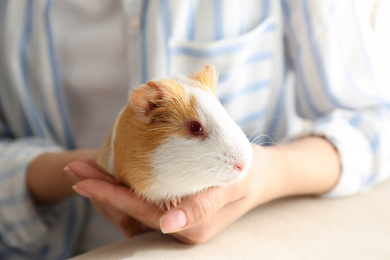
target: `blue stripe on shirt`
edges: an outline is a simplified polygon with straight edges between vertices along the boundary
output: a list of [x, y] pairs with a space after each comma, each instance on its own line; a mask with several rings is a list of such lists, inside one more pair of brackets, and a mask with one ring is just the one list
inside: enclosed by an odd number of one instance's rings
[[30, 194], [29, 194], [26, 192], [24, 192], [24, 193], [7, 198], [4, 198], [0, 200], [0, 207], [14, 206], [16, 204], [20, 204], [18, 203], [26, 202], [29, 198], [30, 200]]
[[276, 107], [270, 119], [271, 121], [269, 125], [268, 130], [265, 132], [269, 135], [273, 135], [277, 134], [277, 130], [279, 126], [281, 121], [278, 117], [279, 117], [283, 114], [282, 113], [285, 103], [286, 86], [285, 82], [286, 76], [286, 72], [285, 63], [283, 67], [283, 72], [281, 73], [280, 82], [279, 92], [278, 94]]
[[[147, 67], [148, 69], [147, 52], [147, 24], [148, 26], [147, 21], [148, 21], [147, 16], [147, 12], [149, 4], [149, 0], [146, 0], [142, 1], [142, 17], [141, 38], [141, 49], [142, 69], [141, 73], [142, 77], [142, 83], [146, 83], [148, 80]], [[137, 61], [135, 61], [135, 66], [137, 63]]]
[[65, 233], [63, 249], [57, 259], [60, 260], [68, 258], [72, 252], [71, 253], [71, 248], [72, 242], [74, 238], [74, 234], [77, 217], [77, 214], [75, 198], [70, 198], [68, 201], [69, 205], [69, 209], [66, 226], [67, 227]]
[[[381, 172], [383, 175], [383, 172], [376, 170], [375, 172], [371, 174], [368, 178], [364, 180], [364, 183], [366, 187], [371, 187], [376, 184], [377, 184], [379, 180], [378, 180], [381, 176]], [[372, 151], [376, 151], [380, 145], [381, 144], [381, 140], [380, 142], [381, 137], [379, 133], [377, 132], [374, 137], [371, 141], [371, 149]], [[386, 158], [388, 159], [384, 161], [390, 161], [390, 158]]]
[[226, 104], [231, 103], [241, 98], [246, 95], [248, 95], [252, 93], [262, 89], [270, 86], [270, 80], [262, 80], [264, 81], [259, 81], [249, 85], [245, 86], [237, 91], [228, 95], [220, 97], [219, 99], [222, 104]]
[[[246, 59], [242, 65], [247, 65], [258, 62], [262, 62], [267, 60], [271, 60], [273, 57], [273, 53], [271, 52], [261, 52], [259, 53], [251, 56], [247, 59]], [[226, 82], [234, 75], [241, 72], [238, 70], [233, 71], [235, 72], [229, 73], [223, 73], [219, 74], [219, 83], [222, 84]]]
[[188, 2], [188, 14], [186, 30], [187, 32], [187, 39], [190, 41], [194, 41], [195, 39], [195, 20], [196, 10], [194, 2], [194, 0], [187, 0]]
[[379, 176], [379, 172], [378, 171], [374, 173], [367, 178], [366, 176], [362, 177], [367, 179], [364, 179], [364, 186], [367, 187], [371, 187], [377, 183], [377, 180]]
[[[191, 56], [199, 58], [211, 58], [230, 54], [238, 52], [244, 49], [249, 45], [253, 44], [253, 38], [259, 35], [251, 35], [249, 38], [245, 39], [245, 41], [224, 46], [218, 46], [212, 47], [205, 49], [190, 46], [182, 47], [175, 46], [170, 49], [170, 54], [177, 55], [184, 55]], [[273, 32], [277, 29], [277, 25], [274, 23], [270, 23], [261, 33], [268, 33]]]
[[220, 47], [218, 47], [207, 49], [202, 50], [197, 48], [187, 47], [174, 47], [171, 49], [171, 53], [175, 55], [182, 55], [193, 56], [199, 58], [213, 58], [213, 57], [226, 55], [238, 52], [244, 49], [253, 42], [249, 41], [248, 42], [240, 43], [235, 45], [231, 45]]
[[0, 139], [5, 137], [12, 138], [12, 133], [9, 127], [2, 121], [0, 121], [0, 137], [1, 135]]
[[241, 118], [235, 120], [235, 121], [238, 125], [242, 126], [250, 122], [260, 118], [263, 118], [265, 114], [266, 110], [265, 108], [262, 108], [257, 111], [251, 114], [249, 114]]
[[248, 64], [265, 60], [269, 60], [273, 58], [273, 52], [267, 51], [265, 52], [261, 52], [250, 57], [245, 61], [245, 64]]
[[[292, 20], [289, 6], [286, 0], [282, 0], [282, 9], [287, 21], [285, 24], [287, 28], [290, 33], [291, 43], [294, 49], [294, 58], [296, 71], [302, 87], [303, 91], [304, 98], [311, 112], [316, 116], [323, 114], [314, 104], [313, 100], [310, 96], [308, 85], [306, 81], [304, 72], [303, 71], [304, 68], [302, 64], [301, 55], [301, 46], [300, 46], [292, 25]], [[297, 104], [298, 109], [303, 112], [303, 109]], [[301, 116], [305, 114], [302, 112]]]
[[222, 1], [220, 0], [213, 0], [213, 6], [214, 22], [215, 36], [215, 40], [219, 40], [223, 38], [223, 12]]
[[240, 1], [240, 10], [239, 27], [239, 34], [242, 35], [245, 31], [245, 10], [244, 12], [245, 1]]
[[373, 75], [372, 66], [371, 67], [369, 56], [365, 47], [363, 38], [362, 33], [360, 29], [363, 26], [360, 26], [359, 20], [357, 16], [355, 2], [350, 0], [349, 2], [349, 6], [351, 6], [351, 8], [355, 22], [356, 29], [359, 40], [358, 43], [360, 45], [361, 49], [362, 56], [364, 59], [367, 69], [368, 74], [373, 85], [374, 86], [376, 86], [376, 82]]
[[[171, 33], [171, 25], [170, 16], [169, 1], [167, 0], [160, 0], [161, 21], [162, 27], [163, 29], [164, 41], [167, 42], [169, 41]], [[166, 66], [165, 64], [166, 71], [166, 75], [170, 75], [170, 57], [169, 48], [167, 45], [165, 50], [166, 56]]]
[[31, 225], [35, 225], [38, 220], [38, 216], [34, 218], [24, 219], [19, 221], [6, 224], [4, 224], [2, 225], [0, 233], [2, 233], [2, 234], [14, 232], [16, 230], [22, 230], [26, 229]]
[[377, 150], [381, 142], [381, 135], [379, 131], [377, 131], [374, 135], [372, 139], [370, 141], [370, 145], [372, 152], [373, 153], [377, 152]]
[[309, 40], [309, 45], [315, 62], [316, 68], [322, 83], [324, 87], [325, 93], [328, 99], [333, 105], [334, 107], [343, 108], [348, 108], [337, 99], [332, 93], [331, 86], [329, 82], [328, 77], [326, 74], [326, 69], [324, 68], [324, 64], [322, 60], [321, 54], [315, 36], [312, 25], [312, 22], [308, 8], [308, 4], [307, 0], [303, 0], [302, 10], [303, 16], [307, 26], [307, 32]]
[[270, 0], [263, 0], [262, 5], [262, 10], [261, 19], [262, 21], [266, 19], [269, 16], [270, 12]]
[[2, 169], [2, 172], [0, 176], [0, 181], [3, 181], [9, 178], [14, 177], [16, 176], [24, 173], [26, 165], [18, 165], [17, 167], [9, 169], [8, 170]]
[[[26, 14], [26, 18], [24, 21], [24, 28], [19, 48], [19, 59], [21, 66], [21, 71], [22, 89], [24, 96], [24, 100], [26, 103], [26, 109], [23, 109], [24, 112], [29, 113], [32, 120], [27, 120], [26, 116], [24, 121], [26, 125], [31, 125], [34, 130], [34, 134], [38, 135], [42, 137], [45, 135], [41, 123], [40, 125], [41, 120], [39, 118], [38, 112], [31, 99], [31, 94], [29, 90], [28, 77], [28, 50], [29, 44], [31, 37], [32, 29], [34, 18], [33, 8], [34, 0], [29, 0], [27, 4]], [[29, 132], [30, 129], [26, 127], [25, 131]]]
[[5, 250], [0, 251], [0, 259], [8, 259], [10, 256], [15, 255], [19, 255], [17, 256], [18, 258], [16, 259], [27, 259], [26, 256], [28, 256], [28, 259], [47, 259], [45, 258], [49, 250], [49, 246], [47, 245], [43, 245], [40, 250], [39, 249], [38, 255], [32, 253], [28, 253], [28, 254], [20, 250], [12, 248], [13, 249], [5, 248], [3, 249]]
[[362, 114], [360, 113], [356, 113], [353, 117], [348, 120], [349, 124], [356, 128], [357, 127], [359, 126], [362, 120]]
[[184, 55], [191, 56], [199, 58], [211, 58], [213, 57], [227, 55], [233, 53], [238, 52], [245, 48], [247, 46], [251, 44], [251, 42], [244, 42], [246, 43], [242, 43], [235, 45], [226, 46], [207, 49], [201, 50], [197, 48], [185, 47], [173, 47], [171, 50], [171, 54], [178, 55]]
[[8, 248], [2, 251], [0, 251], [0, 259], [6, 259], [12, 255], [17, 254], [15, 253], [19, 253], [13, 249], [8, 249]]
[[6, 15], [8, 13], [6, 12], [8, 4], [8, 0], [2, 0], [1, 6], [2, 14], [1, 12], [1, 17], [3, 24], [0, 26], [4, 26], [4, 23], [6, 19]]
[[23, 126], [24, 135], [27, 136], [32, 136], [34, 134], [33, 131], [32, 127], [29, 123], [28, 118], [27, 120], [27, 115], [23, 112], [23, 108], [22, 108], [20, 103], [18, 103], [19, 111], [21, 111], [20, 114], [22, 120]]
[[[41, 146], [39, 148], [40, 151], [47, 151], [45, 150], [49, 147], [50, 148], [51, 147], [46, 144], [41, 142], [34, 142], [34, 140], [39, 140], [37, 139], [31, 139], [33, 140], [29, 140], [29, 142], [21, 142], [19, 147], [14, 144], [13, 149], [11, 149], [7, 150], [7, 152], [0, 154], [0, 158], [1, 160], [5, 160], [13, 158], [15, 158], [18, 156], [24, 156], [32, 153], [33, 152], [37, 151], [37, 146]], [[24, 144], [27, 147], [23, 147]], [[0, 147], [3, 148], [4, 150], [4, 147]]]
[[75, 145], [72, 139], [69, 120], [66, 109], [64, 94], [62, 89], [59, 75], [54, 47], [53, 39], [50, 21], [50, 11], [52, 4], [55, 0], [48, 0], [46, 4], [44, 13], [45, 17], [45, 29], [47, 34], [47, 38], [46, 38], [49, 51], [49, 59], [50, 65], [52, 72], [52, 76], [54, 85], [54, 89], [57, 97], [58, 106], [60, 110], [61, 114], [61, 119], [63, 128], [65, 133], [65, 137], [67, 145], [67, 147], [73, 149]]
[[276, 31], [277, 27], [277, 24], [275, 23], [273, 23], [271, 24], [265, 28], [264, 32], [271, 32]]
[[[381, 135], [378, 130], [370, 140], [369, 139], [371, 152], [373, 154], [377, 151], [378, 147], [381, 142]], [[348, 120], [348, 123], [357, 129], [363, 121], [363, 114], [361, 113], [356, 113], [355, 115]]]

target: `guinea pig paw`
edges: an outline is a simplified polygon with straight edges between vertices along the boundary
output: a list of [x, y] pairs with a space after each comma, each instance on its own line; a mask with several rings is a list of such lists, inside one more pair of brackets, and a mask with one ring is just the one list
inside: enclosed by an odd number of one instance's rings
[[177, 205], [181, 204], [181, 198], [172, 198], [172, 199], [165, 201], [164, 205], [165, 205], [166, 210], [170, 210], [171, 208], [172, 206], [172, 208], [177, 207]]

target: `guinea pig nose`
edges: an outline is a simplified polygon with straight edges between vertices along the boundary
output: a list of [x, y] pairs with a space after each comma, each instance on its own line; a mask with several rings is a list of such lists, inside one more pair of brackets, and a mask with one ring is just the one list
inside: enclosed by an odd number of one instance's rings
[[237, 163], [234, 165], [234, 170], [239, 171], [237, 172], [242, 172], [245, 167], [245, 164], [241, 162]]

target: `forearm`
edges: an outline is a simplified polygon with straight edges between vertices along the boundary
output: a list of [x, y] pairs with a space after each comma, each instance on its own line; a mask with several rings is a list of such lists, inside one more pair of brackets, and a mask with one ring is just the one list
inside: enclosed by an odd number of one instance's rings
[[38, 204], [55, 201], [65, 198], [74, 194], [74, 193], [71, 187], [74, 185], [75, 181], [66, 174], [63, 170], [68, 163], [78, 159], [85, 158], [95, 159], [96, 155], [96, 150], [86, 150], [80, 150], [57, 152], [44, 153], [38, 156], [29, 166], [26, 179], [28, 188], [31, 195], [35, 202]]
[[258, 185], [261, 185], [262, 195], [258, 204], [274, 199], [287, 196], [311, 194], [322, 194], [332, 189], [337, 183], [340, 177], [341, 171], [341, 163], [339, 155], [334, 146], [323, 137], [310, 136], [283, 145], [264, 148], [255, 147], [254, 152], [254, 161], [252, 169], [258, 177]]

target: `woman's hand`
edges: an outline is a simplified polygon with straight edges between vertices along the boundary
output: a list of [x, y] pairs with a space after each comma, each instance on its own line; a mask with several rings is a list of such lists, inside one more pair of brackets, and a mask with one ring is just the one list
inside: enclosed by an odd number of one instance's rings
[[232, 185], [224, 187], [214, 187], [195, 195], [187, 197], [177, 207], [165, 212], [159, 206], [140, 199], [127, 188], [118, 183], [104, 170], [93, 161], [89, 160], [78, 160], [67, 165], [66, 170], [71, 176], [76, 176], [81, 180], [74, 186], [74, 190], [81, 195], [98, 202], [97, 208], [126, 235], [132, 235], [139, 232], [133, 232], [133, 219], [150, 228], [160, 230], [165, 233], [169, 233], [181, 241], [187, 243], [201, 243], [211, 238], [241, 216], [260, 203], [272, 199], [266, 196], [261, 196], [262, 190], [254, 184], [261, 182], [258, 174], [251, 170], [245, 179]]
[[[74, 190], [80, 194], [98, 201], [110, 209], [109, 219], [126, 234], [127, 225], [117, 221], [125, 218], [123, 214], [133, 218], [147, 227], [168, 233], [185, 243], [201, 243], [208, 240], [250, 210], [259, 205], [274, 199], [290, 195], [319, 194], [326, 192], [335, 186], [339, 178], [341, 170], [340, 159], [337, 151], [325, 138], [312, 136], [308, 137], [280, 146], [265, 148], [254, 145], [254, 158], [248, 174], [243, 180], [228, 186], [210, 188], [203, 192], [187, 197], [176, 207], [165, 212], [158, 206], [138, 198], [127, 188], [119, 184], [93, 161], [76, 161], [67, 165], [67, 172], [81, 180], [74, 186]], [[117, 218], [116, 213], [123, 217]]]
[[[78, 185], [73, 185], [73, 190], [79, 194], [90, 199], [95, 208], [118, 228], [125, 236], [129, 237], [142, 232], [151, 230], [140, 222], [148, 223], [148, 221], [143, 219], [143, 214], [147, 213], [151, 216], [159, 211], [158, 207], [150, 203], [147, 203], [136, 196], [126, 187], [117, 182], [114, 178], [93, 160], [87, 159], [82, 159], [68, 164], [64, 171], [75, 180], [79, 182]], [[134, 215], [138, 216], [139, 221], [132, 217]]]

